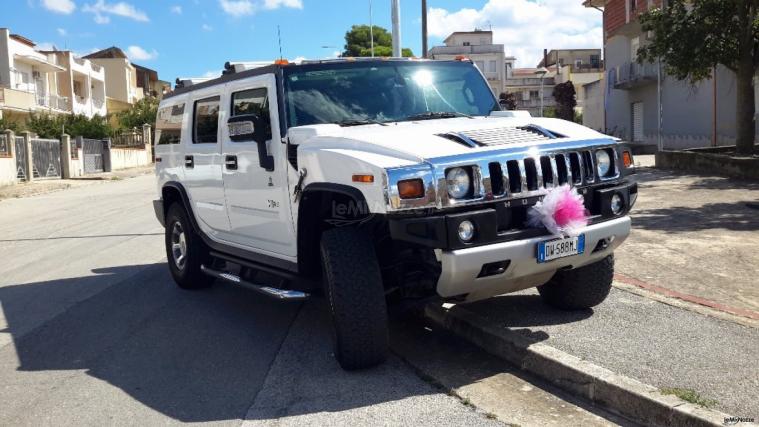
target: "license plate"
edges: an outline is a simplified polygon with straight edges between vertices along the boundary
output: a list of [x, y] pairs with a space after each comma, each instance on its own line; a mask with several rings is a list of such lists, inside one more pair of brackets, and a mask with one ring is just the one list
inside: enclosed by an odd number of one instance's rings
[[538, 252], [537, 259], [539, 263], [550, 261], [556, 259], [583, 253], [585, 248], [585, 238], [584, 234], [577, 236], [541, 242], [538, 245]]

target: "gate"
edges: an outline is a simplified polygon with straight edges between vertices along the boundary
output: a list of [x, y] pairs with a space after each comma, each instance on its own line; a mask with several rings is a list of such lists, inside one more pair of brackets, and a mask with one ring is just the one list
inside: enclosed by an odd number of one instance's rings
[[52, 139], [31, 139], [32, 151], [33, 178], [61, 178], [61, 141]]
[[82, 139], [84, 160], [84, 173], [89, 173], [104, 172], [104, 161], [103, 157], [106, 141], [93, 139]]
[[17, 178], [24, 181], [28, 180], [28, 176], [26, 156], [27, 156], [26, 150], [26, 146], [24, 137], [15, 137], [15, 153], [17, 172]]

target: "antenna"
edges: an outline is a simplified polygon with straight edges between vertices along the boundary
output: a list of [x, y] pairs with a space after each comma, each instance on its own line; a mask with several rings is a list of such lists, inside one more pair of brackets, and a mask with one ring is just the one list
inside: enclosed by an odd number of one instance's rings
[[283, 58], [282, 53], [282, 47], [281, 36], [280, 27], [281, 26], [277, 25], [277, 29], [278, 37], [280, 60], [284, 59]]

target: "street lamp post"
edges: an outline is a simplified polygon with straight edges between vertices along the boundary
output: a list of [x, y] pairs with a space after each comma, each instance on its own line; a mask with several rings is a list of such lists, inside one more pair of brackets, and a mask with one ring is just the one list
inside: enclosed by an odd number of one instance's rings
[[369, 0], [369, 17], [370, 43], [371, 57], [374, 57], [374, 44], [373, 34], [372, 13], [372, 2], [373, 1]]
[[544, 78], [548, 71], [545, 67], [541, 67], [534, 72], [540, 77], [540, 91], [539, 95], [540, 99], [540, 117], [543, 117], [544, 111], [544, 96], [543, 92], [544, 88]]

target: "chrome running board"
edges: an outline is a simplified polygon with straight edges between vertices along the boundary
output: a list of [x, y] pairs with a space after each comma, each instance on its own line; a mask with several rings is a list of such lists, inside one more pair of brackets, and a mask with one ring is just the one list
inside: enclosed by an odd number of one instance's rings
[[201, 265], [201, 271], [208, 275], [260, 293], [276, 299], [287, 300], [303, 300], [311, 296], [307, 293], [294, 290], [288, 290], [254, 284], [241, 279], [239, 276], [226, 272], [217, 271], [203, 265]]

